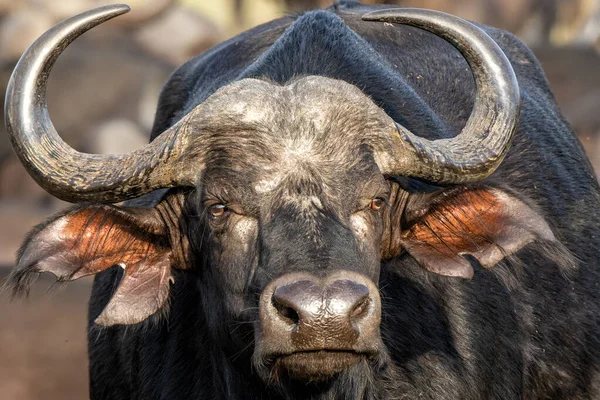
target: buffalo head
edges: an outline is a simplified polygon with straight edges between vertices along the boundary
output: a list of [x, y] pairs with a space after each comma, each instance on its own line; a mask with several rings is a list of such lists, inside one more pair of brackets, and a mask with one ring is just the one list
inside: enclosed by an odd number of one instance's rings
[[[474, 273], [470, 263], [460, 255], [469, 254], [487, 268], [538, 236], [552, 241], [552, 232], [534, 210], [507, 193], [476, 184], [498, 168], [510, 146], [519, 112], [519, 89], [510, 64], [496, 44], [474, 25], [441, 13], [408, 9], [370, 13], [363, 19], [408, 24], [426, 29], [452, 43], [470, 64], [477, 88], [474, 109], [463, 131], [454, 138], [431, 141], [418, 137], [396, 122], [358, 88], [346, 82], [319, 76], [299, 77], [282, 85], [262, 79], [241, 79], [219, 89], [147, 146], [127, 155], [80, 154], [62, 141], [50, 122], [45, 102], [46, 79], [56, 58], [69, 43], [91, 27], [127, 11], [127, 6], [109, 6], [88, 12], [57, 25], [34, 43], [19, 62], [9, 86], [6, 104], [7, 124], [14, 146], [25, 166], [40, 185], [56, 196], [72, 202], [95, 202], [70, 210], [35, 229], [22, 248], [11, 280], [17, 291], [26, 288], [31, 273], [49, 271], [66, 281], [119, 266], [125, 271], [117, 290], [95, 323], [102, 325], [137, 324], [166, 309], [174, 268], [197, 275], [210, 334], [234, 355], [249, 352], [255, 368], [265, 382], [275, 376], [287, 380], [321, 382], [360, 365], [377, 370], [387, 362], [387, 351], [380, 332], [382, 301], [378, 289], [381, 263], [407, 253], [431, 273], [468, 278]], [[166, 188], [174, 188], [149, 195], [158, 199], [151, 208], [106, 205]], [[406, 179], [436, 184], [435, 189], [412, 195]]]

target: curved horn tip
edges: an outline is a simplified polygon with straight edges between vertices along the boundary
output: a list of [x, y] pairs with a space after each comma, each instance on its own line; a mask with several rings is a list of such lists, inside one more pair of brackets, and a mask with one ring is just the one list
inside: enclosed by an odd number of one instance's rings
[[127, 4], [122, 3], [118, 4], [112, 4], [96, 8], [96, 10], [105, 9], [110, 10], [114, 10], [115, 12], [119, 11], [122, 13], [126, 13], [130, 11], [131, 7]]
[[122, 15], [131, 11], [131, 7], [126, 4], [111, 4], [95, 8], [84, 13], [100, 13], [104, 12], [108, 13], [113, 14], [113, 18], [114, 17]]
[[96, 17], [103, 18], [104, 21], [114, 18], [127, 13], [131, 11], [131, 7], [126, 4], [110, 4], [91, 9], [80, 13], [71, 17], [62, 22], [70, 21], [78, 19], [82, 17]]
[[450, 17], [458, 19], [462, 19], [462, 18], [440, 11], [421, 8], [389, 8], [385, 9], [374, 11], [369, 12], [362, 15], [361, 19], [365, 21], [386, 22], [386, 19], [392, 17], [397, 17], [402, 15], [407, 17], [409, 16], [413, 16], [416, 14], [427, 15], [427, 14], [435, 16], [436, 15], [446, 15]]

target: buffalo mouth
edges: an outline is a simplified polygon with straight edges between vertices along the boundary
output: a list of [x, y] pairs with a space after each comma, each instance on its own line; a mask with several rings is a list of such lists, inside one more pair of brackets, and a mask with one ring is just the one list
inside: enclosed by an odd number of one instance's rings
[[322, 382], [331, 379], [341, 372], [355, 365], [368, 356], [364, 353], [361, 353], [350, 350], [326, 350], [300, 351], [285, 355], [281, 355], [274, 360], [274, 367], [278, 373], [282, 374], [295, 381], [316, 382]]

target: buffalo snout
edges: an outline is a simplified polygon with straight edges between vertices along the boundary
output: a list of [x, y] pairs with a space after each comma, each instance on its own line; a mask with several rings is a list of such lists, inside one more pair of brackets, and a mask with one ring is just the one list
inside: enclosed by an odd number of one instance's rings
[[257, 333], [257, 346], [255, 356], [259, 364], [284, 370], [292, 379], [324, 380], [352, 366], [361, 360], [377, 356], [381, 348], [380, 330], [381, 304], [378, 289], [372, 281], [363, 275], [348, 271], [338, 271], [323, 278], [306, 273], [289, 273], [271, 282], [260, 296], [260, 327]]

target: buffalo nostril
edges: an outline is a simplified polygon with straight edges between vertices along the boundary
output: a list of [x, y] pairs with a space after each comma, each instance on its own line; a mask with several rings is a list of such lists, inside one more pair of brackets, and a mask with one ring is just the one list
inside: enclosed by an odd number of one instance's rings
[[336, 315], [353, 321], [360, 318], [366, 314], [370, 307], [370, 292], [367, 286], [351, 280], [336, 280], [327, 286], [326, 291], [326, 296], [328, 304], [328, 310], [331, 315]]
[[299, 316], [296, 310], [295, 310], [291, 307], [289, 307], [277, 302], [275, 298], [273, 298], [273, 305], [278, 312], [280, 316], [289, 321], [292, 323], [297, 325], [299, 321]]
[[352, 311], [351, 310], [350, 316], [351, 320], [357, 319], [363, 316], [367, 313], [369, 307], [370, 301], [368, 296], [366, 296], [357, 302], [357, 303]]

